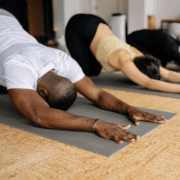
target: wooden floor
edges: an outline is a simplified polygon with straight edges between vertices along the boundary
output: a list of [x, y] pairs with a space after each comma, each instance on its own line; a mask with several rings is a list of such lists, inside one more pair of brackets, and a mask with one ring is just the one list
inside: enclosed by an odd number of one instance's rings
[[121, 91], [111, 90], [107, 90], [118, 98], [134, 106], [171, 112], [179, 114], [167, 123], [161, 126], [142, 138], [137, 142], [132, 144], [126, 148], [111, 157], [107, 157], [61, 143], [19, 130], [4, 125], [0, 125], [0, 179], [3, 180], [66, 180], [117, 180], [180, 180], [180, 99], [169, 98]]

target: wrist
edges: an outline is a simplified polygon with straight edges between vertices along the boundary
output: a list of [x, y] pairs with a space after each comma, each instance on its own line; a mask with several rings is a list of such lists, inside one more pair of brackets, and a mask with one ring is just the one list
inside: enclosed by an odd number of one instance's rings
[[134, 107], [130, 106], [127, 108], [127, 113], [128, 115], [132, 114], [132, 112], [136, 109]]
[[96, 127], [97, 121], [100, 119], [95, 119], [93, 127], [93, 132], [97, 133], [96, 132]]

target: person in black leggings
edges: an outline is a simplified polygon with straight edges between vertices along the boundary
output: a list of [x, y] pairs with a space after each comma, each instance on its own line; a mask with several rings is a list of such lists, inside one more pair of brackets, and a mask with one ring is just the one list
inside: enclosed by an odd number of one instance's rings
[[96, 32], [99, 23], [103, 23], [107, 25], [108, 25], [104, 20], [98, 17], [93, 15], [83, 14], [77, 14], [70, 19], [66, 27], [65, 35], [66, 43], [68, 49], [71, 55], [79, 64], [82, 68], [84, 72], [87, 76], [95, 76], [100, 74], [102, 68], [100, 64], [96, 59], [92, 53], [89, 48], [91, 42]]
[[180, 44], [180, 42], [169, 35], [159, 30], [154, 30], [142, 29], [144, 30], [135, 31], [128, 35], [127, 38], [127, 43], [135, 47], [139, 50], [145, 54], [150, 54], [155, 57], [159, 59], [161, 62], [163, 67], [164, 67], [168, 64], [167, 63], [173, 60], [178, 64], [180, 64], [180, 54], [178, 48]]

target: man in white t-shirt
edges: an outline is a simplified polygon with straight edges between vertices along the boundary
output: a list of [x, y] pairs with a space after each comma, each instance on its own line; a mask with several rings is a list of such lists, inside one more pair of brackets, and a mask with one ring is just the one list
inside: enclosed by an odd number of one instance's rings
[[163, 123], [167, 121], [163, 118], [165, 117], [158, 116], [141, 111], [121, 101], [112, 95], [96, 87], [92, 81], [86, 76], [84, 74], [77, 62], [65, 53], [59, 50], [47, 47], [37, 42], [35, 38], [25, 32], [17, 20], [9, 12], [0, 9], [0, 85], [7, 88], [11, 100], [14, 105], [20, 112], [24, 116], [31, 121], [34, 125], [47, 128], [64, 129], [79, 131], [93, 131], [102, 137], [108, 139], [112, 139], [118, 143], [122, 143], [122, 139], [131, 142], [138, 140], [138, 136], [130, 133], [127, 130], [130, 126], [120, 126], [116, 124], [108, 123], [102, 120], [78, 116], [73, 115], [65, 111], [67, 109], [72, 105], [76, 98], [77, 93], [76, 90], [99, 106], [104, 109], [115, 111], [128, 115], [135, 125], [139, 125], [139, 120], [148, 121], [156, 123]]

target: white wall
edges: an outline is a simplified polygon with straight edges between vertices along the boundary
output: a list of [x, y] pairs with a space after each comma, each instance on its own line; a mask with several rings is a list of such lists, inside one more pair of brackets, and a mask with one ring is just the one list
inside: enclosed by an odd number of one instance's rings
[[54, 26], [54, 30], [56, 34], [56, 37], [57, 39], [61, 37], [61, 36], [64, 32], [64, 4], [63, 0], [53, 0], [53, 10]]
[[71, 17], [75, 14], [78, 14], [76, 13], [80, 12], [80, 8], [79, 1], [81, 0], [64, 0], [64, 24], [65, 28], [68, 21], [70, 18]]
[[128, 0], [118, 0], [117, 3], [118, 1], [119, 12], [127, 15], [128, 11]]
[[97, 11], [97, 15], [103, 19], [108, 23], [109, 23], [110, 17], [113, 13], [119, 13], [119, 1], [117, 0], [97, 0], [97, 6], [96, 4]]
[[156, 16], [157, 28], [160, 28], [161, 20], [164, 19], [180, 19], [180, 0], [153, 0], [154, 4], [153, 3], [154, 13]]
[[138, 30], [144, 28], [146, 24], [145, 19], [145, 11], [144, 6], [145, 8], [145, 1], [147, 0], [129, 0], [128, 7], [128, 33], [130, 33], [136, 30]]
[[155, 14], [154, 4], [154, 0], [145, 0], [144, 3], [145, 3], [144, 6], [144, 22], [145, 20], [144, 28], [147, 28], [148, 27], [147, 22], [147, 17], [148, 15], [152, 15]]
[[91, 13], [91, 0], [80, 0], [79, 4], [80, 2], [80, 12], [78, 13]]
[[91, 11], [91, 5], [90, 0], [53, 0], [53, 6], [54, 24], [54, 29], [56, 33], [56, 38], [58, 39], [64, 35], [65, 31], [65, 26], [66, 28], [67, 23], [72, 16], [78, 13], [90, 13]]
[[150, 15], [154, 14], [154, 0], [129, 0], [128, 7], [128, 33], [130, 33], [136, 30], [144, 29], [147, 28], [147, 16]]
[[101, 17], [106, 21], [109, 22], [111, 14], [118, 12], [127, 14], [128, 20], [128, 33], [136, 30], [141, 29], [147, 28], [147, 15], [156, 15], [156, 28], [160, 28], [161, 23], [161, 19], [176, 19], [180, 18], [180, 0], [53, 0], [54, 16], [54, 27], [56, 34], [57, 39], [64, 35], [65, 28], [68, 21], [71, 16], [77, 13], [92, 13], [92, 2], [94, 2], [96, 6], [95, 12], [97, 12], [97, 15]]
[[160, 28], [162, 19], [179, 19], [180, 17], [180, 0], [129, 0], [128, 3], [128, 33], [130, 33], [133, 31], [141, 29], [147, 28], [147, 16], [150, 15], [155, 15], [156, 17], [156, 28]]
[[[53, 5], [54, 25], [54, 29], [56, 33], [56, 38], [57, 40], [61, 38], [63, 36], [65, 32], [65, 28], [69, 20], [74, 14], [81, 13], [92, 13], [96, 14], [105, 20], [105, 21], [109, 22], [110, 18], [110, 16], [114, 13], [119, 13], [117, 12], [123, 13], [127, 13], [127, 0], [53, 0]], [[121, 8], [120, 6], [121, 4]]]

